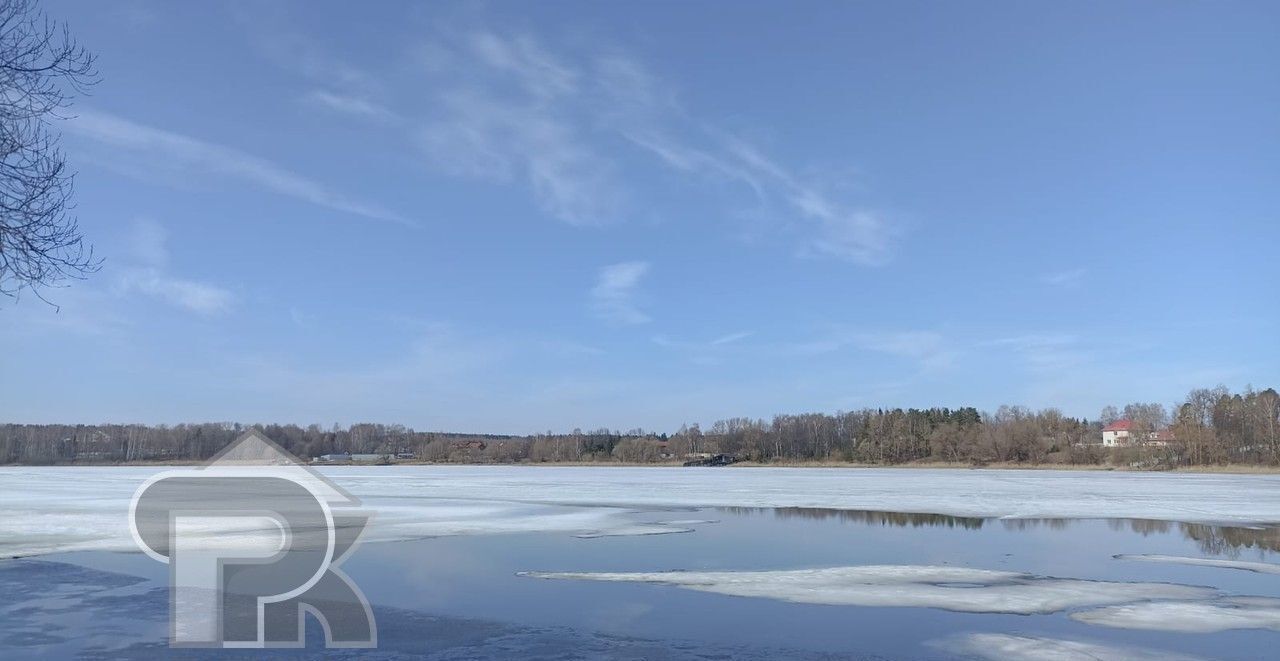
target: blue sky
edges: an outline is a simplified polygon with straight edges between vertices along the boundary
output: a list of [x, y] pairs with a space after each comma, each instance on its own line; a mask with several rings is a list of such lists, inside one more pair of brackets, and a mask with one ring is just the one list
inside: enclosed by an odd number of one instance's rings
[[0, 383], [0, 419], [23, 422], [397, 422], [420, 428], [522, 433], [599, 427], [664, 429], [726, 417], [884, 406], [1051, 406], [1092, 419], [1104, 404], [1176, 400], [1194, 386], [1280, 386], [1280, 265], [1280, 7], [1272, 3], [1113, 2], [1059, 3], [540, 3], [535, 16], [522, 4], [56, 2], [46, 7], [99, 55], [103, 80], [59, 127], [77, 178], [78, 217], [106, 264], [91, 280], [48, 293], [60, 312], [29, 296], [0, 308], [0, 334], [7, 346]]

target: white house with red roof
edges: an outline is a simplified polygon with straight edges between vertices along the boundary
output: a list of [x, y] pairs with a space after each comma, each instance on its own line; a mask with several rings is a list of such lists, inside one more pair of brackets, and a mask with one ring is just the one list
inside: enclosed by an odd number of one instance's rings
[[1102, 442], [1104, 446], [1111, 447], [1130, 444], [1131, 434], [1133, 427], [1132, 421], [1127, 419], [1115, 420], [1104, 428], [1102, 434]]
[[1136, 428], [1133, 422], [1127, 419], [1121, 419], [1113, 422], [1105, 427], [1102, 432], [1102, 442], [1104, 446], [1110, 447], [1136, 445], [1143, 445], [1161, 447], [1166, 446], [1175, 440], [1172, 431], [1167, 429], [1147, 432], [1135, 438], [1134, 434]]

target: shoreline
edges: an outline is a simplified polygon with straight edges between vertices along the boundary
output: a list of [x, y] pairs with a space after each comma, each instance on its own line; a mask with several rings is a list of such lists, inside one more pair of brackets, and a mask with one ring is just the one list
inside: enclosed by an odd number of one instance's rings
[[[1171, 468], [1139, 468], [1123, 466], [1046, 463], [1041, 464], [999, 463], [976, 465], [960, 462], [914, 462], [898, 464], [885, 464], [833, 461], [791, 461], [769, 462], [742, 461], [727, 466], [690, 468], [744, 469], [761, 468], [831, 468], [854, 469], [963, 470], [1052, 471], [1148, 473], [1269, 475], [1280, 474], [1280, 466], [1241, 464], [1186, 466]], [[682, 462], [645, 463], [612, 461], [536, 462], [502, 463], [426, 462], [409, 460], [384, 464], [372, 463], [306, 463], [307, 467], [389, 467], [393, 466], [470, 467], [512, 467], [685, 468]], [[202, 461], [185, 460], [169, 462], [144, 461], [91, 463], [81, 462], [58, 464], [2, 464], [0, 468], [37, 468], [168, 467], [188, 467], [205, 465]]]

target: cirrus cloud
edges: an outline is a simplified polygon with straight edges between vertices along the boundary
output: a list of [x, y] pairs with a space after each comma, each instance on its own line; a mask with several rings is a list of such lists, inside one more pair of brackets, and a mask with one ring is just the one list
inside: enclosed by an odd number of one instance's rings
[[630, 325], [643, 324], [652, 320], [649, 316], [637, 308], [634, 299], [635, 291], [641, 280], [650, 270], [649, 262], [639, 261], [628, 261], [605, 266], [599, 273], [596, 285], [591, 290], [592, 309], [597, 316], [612, 323]]

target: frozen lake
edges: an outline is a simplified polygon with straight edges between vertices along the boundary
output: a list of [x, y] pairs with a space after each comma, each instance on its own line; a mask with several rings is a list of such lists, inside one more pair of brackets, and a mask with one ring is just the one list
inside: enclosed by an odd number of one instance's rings
[[[398, 540], [435, 536], [547, 531], [586, 534], [668, 532], [670, 528], [645, 529], [619, 516], [634, 507], [783, 507], [944, 514], [963, 517], [1024, 519], [1045, 518], [1119, 518], [1236, 525], [1266, 525], [1280, 521], [1280, 475], [1185, 474], [1071, 471], [775, 468], [691, 469], [682, 468], [463, 466], [326, 467], [322, 472], [379, 512], [378, 522], [365, 539]], [[72, 550], [130, 550], [134, 547], [123, 521], [135, 487], [162, 469], [145, 467], [0, 467], [0, 558]]]
[[[695, 469], [521, 467], [341, 467], [324, 471], [381, 516], [367, 542], [344, 566], [373, 602], [379, 620], [382, 650], [388, 657], [480, 658], [1003, 658], [1260, 658], [1280, 641], [1280, 519], [1280, 478], [1269, 476], [889, 469]], [[166, 652], [165, 567], [131, 550], [126, 514], [132, 490], [158, 468], [0, 468], [0, 555], [25, 557], [0, 563], [0, 592], [13, 598], [0, 606], [0, 647], [28, 656], [153, 657]]]

